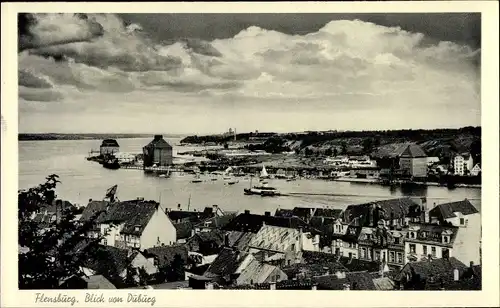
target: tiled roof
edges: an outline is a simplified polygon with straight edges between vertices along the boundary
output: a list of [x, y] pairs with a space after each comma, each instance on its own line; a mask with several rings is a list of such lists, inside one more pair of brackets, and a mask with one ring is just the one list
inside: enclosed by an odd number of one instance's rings
[[174, 226], [176, 230], [176, 237], [178, 240], [181, 239], [185, 239], [190, 238], [192, 234], [191, 233], [194, 227], [192, 223], [189, 221], [184, 221], [186, 222], [174, 223]]
[[337, 272], [348, 272], [349, 270], [339, 262], [335, 261], [330, 262], [326, 261], [315, 263], [298, 263], [283, 267], [282, 270], [286, 273], [289, 278], [299, 278], [299, 276], [308, 277], [315, 277], [333, 274]]
[[292, 217], [293, 215], [293, 210], [291, 209], [279, 209], [281, 208], [277, 209], [274, 216], [283, 217]]
[[248, 248], [248, 245], [255, 233], [250, 232], [230, 231], [227, 234], [229, 242], [229, 246], [231, 247], [235, 247], [237, 250], [244, 251]]
[[84, 278], [87, 284], [87, 289], [116, 289], [116, 287], [107, 279], [104, 276], [100, 275], [93, 275], [87, 278]]
[[462, 275], [468, 267], [453, 256], [448, 259], [444, 258], [416, 262], [411, 262], [405, 265], [399, 274], [395, 276], [395, 281], [401, 281], [405, 274], [410, 272], [414, 279], [421, 280], [425, 280], [432, 276], [437, 280], [441, 278], [448, 280], [453, 280], [453, 274], [454, 269], [458, 269]]
[[459, 201], [441, 204], [438, 205], [429, 212], [429, 216], [434, 217], [438, 217], [442, 219], [446, 219], [456, 217], [455, 212], [459, 212], [463, 214], [463, 215], [467, 215], [474, 214], [479, 212], [467, 199]]
[[245, 284], [260, 283], [264, 283], [275, 270], [280, 270], [275, 266], [271, 265], [260, 262], [256, 260], [252, 260], [246, 268], [242, 272], [238, 277], [236, 281], [237, 284]]
[[109, 222], [113, 222], [124, 223], [124, 227], [121, 231], [122, 234], [129, 234], [140, 235], [148, 223], [155, 212], [158, 208], [159, 204], [154, 201], [149, 201], [134, 200], [130, 201], [119, 202], [111, 204], [105, 216], [98, 220], [102, 223]]
[[295, 229], [278, 227], [273, 226], [265, 225], [259, 231], [251, 240], [248, 247], [270, 250], [280, 252], [284, 252], [288, 250], [289, 245], [294, 244], [296, 240], [300, 235], [300, 231]]
[[169, 210], [171, 211], [167, 211], [167, 214], [170, 219], [174, 222], [183, 221], [187, 220], [194, 223], [197, 223], [202, 220], [210, 217], [214, 215], [212, 214], [207, 215], [207, 214], [203, 212], [191, 211], [173, 210]]
[[299, 217], [303, 219], [306, 219], [312, 216], [315, 210], [315, 208], [303, 207], [295, 207], [292, 211], [294, 216]]
[[423, 157], [427, 157], [426, 153], [425, 152], [421, 147], [416, 144], [412, 144], [414, 143], [407, 145], [406, 147], [400, 155], [400, 157], [415, 158]]
[[304, 231], [311, 229], [307, 223], [301, 219], [297, 217], [282, 217], [270, 216], [251, 214], [242, 213], [229, 222], [223, 229], [229, 231], [237, 231], [257, 233], [261, 228], [264, 224], [269, 225], [281, 227], [292, 228], [296, 229], [303, 228]]
[[155, 135], [153, 140], [147, 145], [145, 146], [148, 147], [161, 148], [172, 149], [172, 147], [168, 142], [164, 140], [162, 135]]
[[321, 208], [317, 208], [314, 214], [314, 216], [319, 216], [333, 218], [338, 219], [340, 216], [342, 212], [342, 210], [340, 209], [333, 209]]
[[222, 228], [229, 224], [236, 216], [236, 213], [226, 213], [222, 215], [216, 215], [210, 218], [208, 218], [195, 225], [195, 227], [200, 228], [206, 227], [211, 228]]
[[391, 278], [387, 277], [382, 277], [373, 279], [373, 280], [376, 290], [394, 290], [395, 286], [395, 284], [393, 280]]
[[333, 254], [321, 252], [306, 251], [302, 251], [302, 256], [304, 263], [309, 264], [322, 264], [335, 263], [335, 262], [344, 267], [347, 271], [351, 272], [362, 271], [375, 272], [379, 270], [379, 266], [378, 262], [358, 259], [346, 257], [337, 256]]
[[345, 273], [345, 278], [339, 278], [335, 275], [324, 276], [322, 277], [317, 277], [313, 279], [318, 285], [318, 289], [335, 290], [342, 290], [345, 284], [349, 284], [351, 290], [376, 290], [375, 284], [374, 284], [372, 276], [368, 273], [364, 272], [355, 272], [351, 273]]
[[[103, 218], [105, 214], [103, 213], [106, 209], [106, 208], [109, 203], [106, 201], [90, 201], [84, 209], [80, 218], [80, 221], [86, 222], [92, 219], [98, 220]], [[101, 213], [100, 215], [98, 214]]]
[[89, 250], [86, 254], [86, 258], [83, 258], [84, 262], [84, 266], [92, 270], [97, 274], [100, 274], [112, 280], [123, 272], [127, 267], [129, 261], [128, 256], [128, 250], [124, 249], [120, 249], [112, 246], [96, 245], [95, 249]]
[[215, 260], [211, 264], [203, 276], [210, 277], [216, 277], [218, 276], [223, 277], [229, 275], [234, 274], [240, 265], [248, 255], [248, 253], [239, 251], [235, 249], [227, 248], [223, 248]]
[[[377, 225], [377, 219], [397, 219], [406, 217], [411, 211], [410, 210], [420, 206], [409, 198], [400, 198], [396, 199], [382, 200], [363, 204], [353, 205], [349, 205], [344, 212], [344, 220], [349, 223], [353, 222], [358, 217], [358, 224], [364, 226], [369, 226], [370, 222], [370, 217], [374, 216], [373, 223]], [[378, 213], [378, 217], [374, 217], [376, 213]], [[377, 207], [379, 210], [375, 210]]]
[[188, 251], [185, 245], [174, 245], [170, 246], [160, 246], [147, 249], [143, 252], [146, 257], [154, 257], [158, 262], [158, 266], [161, 267], [166, 266], [171, 264], [177, 254], [181, 257], [185, 264], [187, 263], [188, 259]]
[[448, 243], [445, 243], [449, 246], [452, 246], [453, 244], [459, 229], [459, 227], [433, 224], [425, 223], [409, 223], [410, 230], [416, 230], [417, 234], [416, 239], [406, 237], [406, 241], [415, 242], [433, 242], [442, 244], [442, 233], [444, 232], [448, 233], [450, 237]]
[[101, 147], [108, 147], [112, 146], [117, 147], [119, 146], [116, 140], [114, 139], [104, 139], [102, 142]]

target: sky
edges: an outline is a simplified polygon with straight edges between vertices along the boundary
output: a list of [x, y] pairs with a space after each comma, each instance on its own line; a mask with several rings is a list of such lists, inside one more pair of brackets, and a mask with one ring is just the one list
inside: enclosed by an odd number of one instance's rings
[[448, 128], [480, 125], [480, 14], [454, 14], [46, 14], [20, 15], [18, 44], [19, 132], [96, 133], [144, 133], [201, 134], [222, 132], [234, 127], [238, 132], [259, 131], [288, 132], [310, 130], [368, 130], [414, 128]]

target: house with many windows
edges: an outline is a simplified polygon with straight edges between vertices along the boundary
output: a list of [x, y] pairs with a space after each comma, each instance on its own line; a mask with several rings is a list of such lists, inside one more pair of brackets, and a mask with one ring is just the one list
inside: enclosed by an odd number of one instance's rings
[[473, 159], [470, 153], [464, 153], [460, 155], [456, 155], [453, 160], [454, 174], [457, 175], [463, 176], [469, 174], [473, 167]]
[[157, 202], [138, 199], [129, 201], [110, 203], [102, 201], [92, 202], [85, 208], [81, 218], [83, 222], [93, 219], [94, 226], [87, 236], [95, 238], [102, 236], [101, 244], [121, 248], [136, 248], [141, 250], [158, 246], [175, 244], [176, 240], [176, 230], [172, 222], [161, 208]]
[[425, 223], [410, 223], [405, 241], [405, 254], [407, 262], [414, 262], [424, 260], [431, 258], [447, 258], [453, 256], [457, 253], [455, 243], [459, 227], [438, 225]]

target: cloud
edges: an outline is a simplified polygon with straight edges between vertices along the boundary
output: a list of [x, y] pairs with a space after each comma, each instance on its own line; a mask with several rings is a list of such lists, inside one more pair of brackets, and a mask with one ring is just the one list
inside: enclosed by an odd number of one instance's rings
[[[102, 35], [91, 40], [32, 49], [19, 53], [20, 85], [25, 86], [19, 96], [33, 100], [38, 92], [42, 97], [39, 101], [57, 100], [64, 102], [67, 98], [74, 104], [88, 104], [93, 94], [98, 102], [104, 93], [113, 101], [122, 102], [125, 92], [146, 98], [141, 103], [172, 106], [169, 113], [179, 109], [182, 104], [204, 104], [240, 110], [253, 106], [255, 111], [299, 109], [306, 113], [307, 109], [320, 110], [323, 114], [365, 112], [380, 110], [404, 111], [420, 107], [414, 118], [429, 118], [457, 107], [468, 111], [480, 109], [480, 76], [477, 64], [480, 59], [480, 51], [458, 43], [433, 41], [421, 34], [405, 31], [397, 27], [387, 27], [357, 20], [339, 20], [330, 22], [316, 32], [300, 35], [291, 35], [252, 26], [229, 38], [206, 41], [191, 38], [169, 43], [153, 41], [138, 23], [126, 25], [116, 16], [111, 14], [89, 14], [81, 22], [79, 17], [72, 16], [69, 20], [78, 19], [78, 23], [94, 22], [102, 26]], [[54, 23], [54, 16], [43, 22], [45, 15], [37, 16], [38, 24], [47, 25]], [[85, 101], [72, 98], [79, 93], [85, 93]], [[88, 108], [99, 108], [97, 101]], [[77, 31], [61, 30], [73, 33]]]
[[19, 42], [19, 47], [20, 51], [27, 49], [36, 48], [68, 43], [89, 41], [103, 34], [103, 29], [101, 25], [93, 19], [89, 19], [86, 14], [19, 14], [20, 33]]

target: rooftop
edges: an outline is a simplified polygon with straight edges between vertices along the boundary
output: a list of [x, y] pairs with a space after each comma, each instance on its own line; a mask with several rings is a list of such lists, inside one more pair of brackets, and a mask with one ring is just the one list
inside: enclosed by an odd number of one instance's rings
[[447, 219], [457, 217], [454, 213], [458, 212], [463, 214], [461, 215], [469, 215], [479, 213], [479, 211], [466, 199], [454, 202], [439, 204], [434, 208], [430, 210], [429, 215], [432, 217], [438, 217], [442, 219]]
[[301, 219], [297, 217], [282, 217], [259, 215], [256, 214], [242, 213], [229, 222], [223, 229], [229, 231], [236, 231], [257, 233], [261, 229], [264, 224], [268, 225], [281, 227], [298, 229], [303, 228], [304, 231], [311, 229], [307, 223]]
[[172, 147], [168, 142], [164, 140], [162, 135], [155, 135], [153, 140], [147, 145], [144, 147], [163, 148], [168, 149], [172, 149]]

